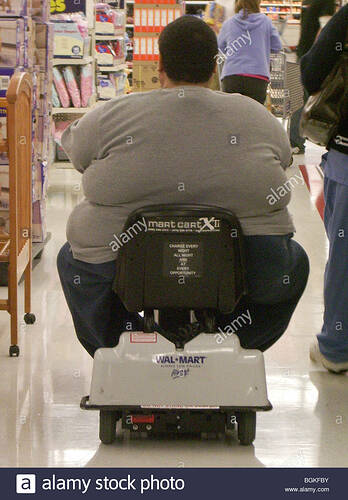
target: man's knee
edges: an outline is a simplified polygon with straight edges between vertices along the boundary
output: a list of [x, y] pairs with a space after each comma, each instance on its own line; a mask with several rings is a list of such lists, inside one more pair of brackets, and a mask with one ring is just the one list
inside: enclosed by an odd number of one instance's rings
[[68, 242], [66, 242], [61, 248], [57, 256], [57, 266], [59, 273], [63, 270], [66, 264], [67, 260], [67, 252], [70, 252], [70, 246]]
[[297, 286], [295, 287], [298, 291], [298, 295], [301, 296], [307, 284], [309, 274], [310, 270], [310, 265], [308, 256], [305, 250], [300, 244], [293, 240], [292, 243], [296, 250], [296, 257], [295, 255], [296, 262], [294, 272], [294, 274]]

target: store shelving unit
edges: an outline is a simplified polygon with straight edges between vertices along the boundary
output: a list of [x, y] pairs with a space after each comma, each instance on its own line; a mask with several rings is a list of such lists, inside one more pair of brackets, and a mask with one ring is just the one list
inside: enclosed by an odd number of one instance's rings
[[[95, 34], [95, 27], [96, 14], [95, 10], [96, 0], [86, 0], [86, 14], [88, 25], [88, 33], [91, 39], [91, 55], [81, 59], [76, 59], [54, 58], [53, 65], [57, 66], [62, 65], [68, 65], [81, 66], [87, 64], [92, 64], [93, 86], [95, 93], [91, 99], [88, 107], [82, 108], [69, 107], [65, 108], [61, 107], [57, 108], [53, 108], [52, 113], [54, 119], [58, 120], [62, 118], [74, 120], [73, 119], [79, 118], [92, 109], [99, 103], [97, 94], [96, 81], [98, 74], [125, 71], [127, 67], [125, 59], [120, 59], [118, 63], [114, 66], [98, 65], [97, 60], [97, 56], [95, 48], [98, 41], [113, 41], [123, 39], [126, 27], [125, 23], [114, 35]], [[59, 161], [55, 160], [50, 163], [52, 167], [58, 169], [66, 169], [73, 168], [69, 161]], [[113, 9], [124, 10], [119, 8], [119, 2], [108, 2]], [[128, 0], [125, 3], [135, 3]]]
[[[133, 57], [134, 45], [133, 47], [134, 39], [134, 8], [135, 0], [124, 0], [126, 17], [126, 23], [125, 27], [127, 31], [128, 35], [131, 40], [126, 46], [126, 66], [128, 70], [128, 78], [129, 82], [132, 82], [132, 75]], [[128, 17], [133, 18], [133, 23], [127, 23]]]
[[118, 72], [126, 69], [126, 65], [127, 64], [123, 63], [116, 66], [98, 66], [98, 71], [101, 72]]
[[85, 114], [88, 110], [92, 108], [94, 106], [87, 106], [89, 107], [81, 108], [77, 108], [73, 107], [65, 108], [61, 107], [52, 109], [52, 113], [53, 115], [62, 114]]
[[123, 35], [95, 35], [95, 40], [98, 41], [110, 41], [117, 40], [124, 37], [121, 36]]
[[301, 11], [301, 1], [283, 0], [278, 0], [273, 2], [272, 1], [264, 2], [260, 3], [261, 11], [273, 19], [277, 19], [279, 16], [283, 17], [287, 17], [287, 21], [298, 23]]
[[52, 166], [57, 169], [72, 169], [72, 165], [71, 162], [67, 161], [57, 161], [53, 162]]
[[32, 151], [31, 143], [32, 133], [32, 118], [33, 86], [31, 74], [23, 72], [15, 72], [10, 81], [6, 97], [0, 99], [0, 106], [6, 110], [7, 120], [7, 139], [1, 143], [0, 150], [8, 155], [9, 165], [9, 229], [8, 233], [1, 229], [0, 236], [0, 262], [7, 265], [8, 283], [8, 292], [7, 299], [0, 299], [0, 309], [9, 313], [11, 320], [11, 343], [9, 351], [10, 356], [19, 356], [18, 335], [18, 283], [24, 274], [24, 304], [25, 314], [24, 319], [27, 324], [35, 323], [35, 317], [31, 312], [31, 283], [32, 261]]
[[[91, 64], [92, 66], [93, 84], [94, 94], [91, 98], [88, 107], [78, 108], [73, 107], [63, 108], [65, 107], [52, 108], [52, 115], [55, 121], [62, 118], [74, 120], [81, 117], [95, 106], [96, 100], [96, 96], [95, 91], [96, 87], [95, 80], [96, 67], [95, 56], [95, 12], [94, 8], [95, 4], [95, 0], [86, 0], [86, 16], [88, 24], [88, 34], [91, 40], [91, 46], [90, 48], [91, 54], [81, 59], [77, 58], [76, 59], [66, 58], [53, 58], [53, 66], [81, 66]], [[68, 161], [55, 161], [55, 142], [52, 140], [52, 147], [51, 156], [52, 160], [50, 163], [50, 167], [61, 169], [73, 169], [72, 164]]]
[[70, 59], [68, 60], [64, 58], [54, 58], [53, 60], [53, 64], [54, 66], [63, 65], [68, 65], [66, 64], [73, 65], [85, 65], [91, 63], [93, 63], [93, 56], [89, 56], [82, 59]]

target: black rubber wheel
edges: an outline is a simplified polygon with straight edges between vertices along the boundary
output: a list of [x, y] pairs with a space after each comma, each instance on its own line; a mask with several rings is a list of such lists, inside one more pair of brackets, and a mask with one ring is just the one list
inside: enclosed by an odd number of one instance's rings
[[110, 411], [100, 410], [99, 425], [99, 438], [103, 444], [109, 444], [113, 443], [116, 437], [116, 431], [117, 413]]
[[256, 412], [250, 411], [246, 412], [242, 412], [237, 414], [236, 413], [238, 425], [238, 438], [241, 445], [247, 446], [252, 444], [255, 438], [256, 434]]
[[36, 320], [36, 318], [34, 314], [32, 313], [26, 313], [24, 316], [24, 320], [26, 324], [34, 324]]
[[11, 345], [9, 349], [9, 356], [12, 357], [18, 357], [20, 352], [19, 347], [18, 345]]

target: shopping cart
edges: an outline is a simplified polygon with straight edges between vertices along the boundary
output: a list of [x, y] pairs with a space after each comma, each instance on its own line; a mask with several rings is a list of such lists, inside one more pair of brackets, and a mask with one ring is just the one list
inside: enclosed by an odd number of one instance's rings
[[295, 111], [303, 106], [303, 87], [301, 82], [300, 65], [295, 62], [288, 61], [284, 52], [275, 54], [271, 54], [270, 65], [270, 82], [268, 91], [271, 103], [271, 113], [275, 116], [282, 119], [284, 124]]

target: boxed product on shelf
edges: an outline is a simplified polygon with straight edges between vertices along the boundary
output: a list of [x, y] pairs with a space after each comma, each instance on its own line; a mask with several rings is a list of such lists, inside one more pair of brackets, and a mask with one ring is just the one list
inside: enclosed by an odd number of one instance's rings
[[47, 71], [50, 64], [51, 59], [50, 55], [45, 48], [36, 48], [35, 51], [35, 64], [39, 66], [41, 71]]
[[157, 4], [161, 5], [170, 4], [177, 4], [179, 3], [178, 0], [135, 0], [135, 4]]
[[53, 56], [54, 34], [54, 24], [49, 22], [45, 22], [40, 19], [35, 19], [33, 22], [33, 31], [35, 39], [35, 45], [36, 49], [45, 49], [51, 57]]
[[8, 210], [9, 208], [9, 168], [8, 164], [6, 165], [0, 165], [0, 210]]
[[96, 6], [96, 15], [95, 30], [96, 34], [101, 35], [117, 35], [122, 34], [124, 30], [125, 20], [125, 15], [123, 11], [118, 10], [111, 8], [108, 4], [104, 3], [98, 3]]
[[40, 200], [42, 195], [41, 178], [41, 170], [40, 165], [38, 160], [37, 160], [33, 162], [32, 169], [32, 201], [33, 203]]
[[119, 96], [124, 94], [126, 85], [127, 75], [122, 71], [118, 72], [100, 75], [97, 76], [97, 84], [98, 100], [108, 100]]
[[39, 105], [40, 97], [40, 91], [39, 84], [40, 86], [39, 79], [37, 69], [37, 67], [34, 67], [32, 73], [31, 72], [32, 78], [32, 109], [34, 110], [38, 109]]
[[38, 151], [39, 147], [39, 114], [38, 109], [34, 109], [32, 113], [32, 157], [34, 157], [34, 154]]
[[[0, 51], [0, 67], [6, 67], [15, 68], [20, 66], [24, 67], [28, 65], [28, 49], [27, 24], [28, 26], [27, 19], [21, 18], [0, 18], [0, 38], [1, 42]], [[4, 43], [6, 40], [6, 46]]]
[[46, 239], [47, 235], [46, 207], [46, 202], [43, 198], [43, 200], [39, 200], [33, 203], [32, 208], [32, 242], [42, 242]]
[[34, 16], [43, 20], [44, 21], [48, 21], [50, 17], [50, 12], [51, 4], [52, 3], [47, 0], [31, 0], [32, 4], [31, 12], [33, 16]]
[[[0, 225], [3, 230], [8, 233], [9, 233], [9, 211], [7, 210], [0, 210]], [[7, 284], [7, 275], [8, 263], [3, 263], [0, 265], [7, 266], [2, 277], [1, 274], [1, 268], [0, 271], [0, 286], [6, 286]]]
[[157, 6], [136, 6], [134, 9], [134, 32], [161, 32], [165, 26], [182, 15], [182, 10], [181, 6], [177, 5], [162, 4]]
[[32, 9], [32, 5], [31, 0], [12, 0], [0, 2], [0, 17], [7, 16], [26, 16], [31, 14]]
[[52, 100], [54, 107], [70, 107], [70, 105], [77, 108], [88, 107], [94, 93], [93, 86], [93, 78], [92, 65], [91, 63], [79, 66], [70, 66], [60, 65], [53, 68]]
[[133, 62], [133, 91], [145, 91], [152, 90], [160, 88], [160, 83], [158, 71], [158, 62], [154, 61], [152, 62], [143, 61], [145, 62]]
[[47, 144], [50, 133], [51, 125], [50, 116], [45, 114], [39, 114], [36, 128], [37, 152], [38, 158], [41, 160], [46, 160], [48, 153], [47, 148]]
[[38, 160], [33, 164], [32, 171], [32, 202], [34, 203], [38, 201], [44, 200], [46, 198], [47, 190], [47, 161]]
[[72, 102], [73, 107], [80, 108], [81, 106], [81, 96], [75, 73], [71, 66], [62, 66], [62, 71], [65, 83]]
[[125, 45], [123, 36], [115, 40], [103, 41], [97, 42], [95, 47], [96, 55], [96, 59], [98, 66], [115, 66], [123, 62], [125, 58]]
[[66, 21], [54, 20], [54, 58], [82, 58], [88, 55], [90, 40], [88, 36], [83, 36], [77, 23], [73, 21]]
[[144, 35], [142, 36], [138, 34], [134, 37], [133, 61], [159, 61], [159, 55], [158, 36], [154, 35]]
[[57, 67], [53, 67], [53, 80], [55, 88], [61, 104], [61, 107], [68, 108], [70, 105], [70, 98], [63, 75], [59, 68]]
[[80, 72], [79, 79], [81, 95], [81, 107], [85, 107], [89, 106], [91, 98], [94, 94], [93, 83], [93, 73], [92, 64], [87, 64], [80, 67]]
[[9, 85], [10, 79], [14, 73], [15, 72], [15, 68], [11, 67], [12, 68], [1, 67], [1, 63], [0, 65], [0, 97], [5, 97]]

